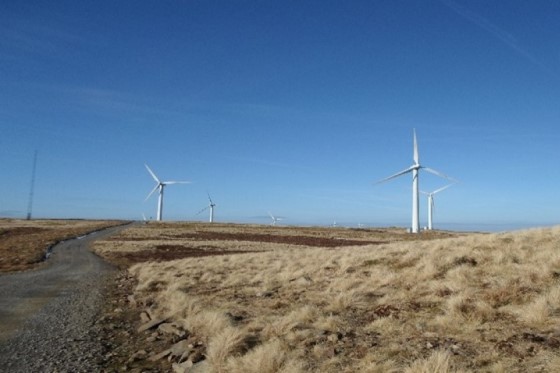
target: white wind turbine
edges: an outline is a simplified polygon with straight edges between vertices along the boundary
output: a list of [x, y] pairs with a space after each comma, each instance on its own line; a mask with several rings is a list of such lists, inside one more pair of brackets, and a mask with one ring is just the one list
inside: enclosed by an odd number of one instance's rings
[[434, 195], [448, 188], [454, 184], [449, 184], [447, 185], [431, 192], [427, 192], [421, 191], [421, 193], [427, 195], [428, 197], [428, 230], [432, 230], [433, 228], [433, 209], [435, 204], [434, 201]]
[[188, 184], [192, 182], [188, 181], [160, 181], [159, 179], [149, 167], [146, 163], [145, 167], [156, 182], [157, 183], [153, 190], [149, 193], [145, 200], [149, 199], [149, 198], [155, 191], [159, 189], [158, 207], [157, 212], [157, 221], [162, 221], [163, 199], [164, 190], [165, 186], [172, 184]]
[[454, 181], [455, 180], [440, 172], [424, 166], [419, 163], [419, 157], [416, 133], [413, 129], [413, 158], [414, 164], [406, 169], [379, 181], [376, 184], [384, 182], [400, 176], [410, 172], [412, 173], [413, 180], [412, 189], [412, 220], [411, 233], [417, 233], [420, 231], [419, 218], [419, 170], [421, 169], [441, 177]]
[[209, 205], [208, 206], [198, 212], [196, 215], [198, 215], [208, 209], [210, 209], [210, 213], [209, 222], [212, 223], [214, 219], [214, 207], [216, 206], [211, 199], [211, 198], [208, 192]]
[[270, 217], [271, 217], [272, 221], [271, 225], [274, 226], [275, 226], [277, 222], [283, 220], [283, 218], [281, 217], [277, 217], [273, 216], [269, 211], [268, 213]]

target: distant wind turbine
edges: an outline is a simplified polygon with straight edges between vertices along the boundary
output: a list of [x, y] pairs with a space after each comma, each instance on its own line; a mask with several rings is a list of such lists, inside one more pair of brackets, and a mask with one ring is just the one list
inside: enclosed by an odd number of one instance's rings
[[216, 206], [211, 199], [211, 198], [208, 192], [209, 205], [208, 206], [198, 212], [196, 215], [198, 215], [207, 210], [208, 209], [210, 209], [210, 213], [209, 222], [212, 223], [214, 219], [214, 207]]
[[411, 233], [417, 233], [420, 231], [419, 218], [419, 170], [421, 169], [446, 179], [454, 181], [455, 180], [440, 172], [424, 166], [419, 163], [419, 155], [416, 134], [415, 130], [413, 130], [413, 165], [406, 169], [379, 181], [376, 184], [382, 183], [410, 172], [412, 173], [413, 180], [412, 189], [412, 216]]
[[146, 163], [145, 167], [156, 182], [157, 183], [153, 190], [149, 193], [145, 200], [149, 199], [149, 198], [155, 191], [159, 189], [158, 207], [157, 212], [157, 221], [162, 221], [163, 199], [164, 190], [165, 186], [173, 184], [189, 184], [191, 181], [161, 181], [149, 167]]
[[433, 209], [435, 204], [434, 201], [434, 195], [448, 188], [454, 184], [449, 184], [447, 185], [431, 192], [427, 192], [421, 191], [421, 193], [427, 195], [428, 197], [428, 230], [432, 230], [433, 228]]
[[270, 212], [268, 213], [272, 220], [271, 226], [275, 226], [277, 222], [283, 220], [283, 218], [281, 217], [277, 217], [273, 216]]

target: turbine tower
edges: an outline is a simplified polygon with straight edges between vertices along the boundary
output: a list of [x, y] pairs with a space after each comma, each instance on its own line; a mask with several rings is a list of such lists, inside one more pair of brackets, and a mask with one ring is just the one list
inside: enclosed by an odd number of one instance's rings
[[455, 180], [440, 172], [421, 165], [419, 161], [419, 155], [416, 134], [415, 130], [413, 130], [413, 165], [406, 169], [379, 181], [376, 184], [385, 182], [411, 172], [413, 180], [412, 187], [412, 216], [411, 233], [417, 233], [420, 231], [419, 218], [419, 170], [421, 169], [441, 177], [454, 181]]
[[447, 185], [431, 192], [427, 192], [421, 191], [421, 193], [427, 195], [428, 197], [428, 230], [432, 230], [433, 228], [433, 209], [435, 204], [434, 203], [434, 195], [448, 188], [454, 184], [449, 184]]
[[198, 215], [208, 209], [210, 209], [210, 213], [209, 222], [212, 223], [213, 223], [214, 217], [214, 207], [216, 206], [211, 199], [211, 198], [208, 192], [209, 205], [208, 206], [198, 212], [196, 215]]
[[189, 184], [189, 181], [160, 181], [160, 180], [149, 167], [146, 163], [145, 166], [146, 168], [157, 184], [148, 195], [145, 200], [149, 199], [149, 198], [155, 191], [159, 189], [158, 207], [157, 212], [157, 221], [162, 221], [163, 199], [164, 190], [165, 186], [173, 184]]

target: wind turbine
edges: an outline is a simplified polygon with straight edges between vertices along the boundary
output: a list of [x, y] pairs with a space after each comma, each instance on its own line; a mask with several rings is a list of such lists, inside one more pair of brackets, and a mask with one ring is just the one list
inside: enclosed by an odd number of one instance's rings
[[214, 207], [216, 206], [211, 199], [211, 198], [208, 192], [209, 205], [208, 206], [198, 212], [196, 215], [198, 215], [208, 209], [210, 209], [210, 213], [209, 222], [211, 223], [213, 222], [214, 214]]
[[419, 170], [421, 169], [441, 177], [454, 181], [455, 180], [442, 173], [433, 169], [423, 166], [419, 162], [419, 155], [416, 134], [415, 130], [413, 130], [413, 165], [406, 169], [379, 181], [376, 184], [382, 183], [410, 172], [412, 173], [413, 182], [412, 187], [412, 218], [411, 233], [417, 233], [420, 231], [419, 218]]
[[431, 192], [427, 192], [421, 191], [421, 193], [427, 195], [428, 197], [428, 230], [432, 230], [433, 228], [433, 217], [434, 199], [434, 195], [448, 188], [454, 184], [449, 184], [447, 185]]
[[272, 220], [271, 226], [275, 226], [278, 221], [283, 220], [283, 218], [279, 217], [277, 217], [273, 216], [270, 212], [268, 213]]
[[146, 168], [157, 184], [148, 195], [145, 200], [149, 199], [149, 198], [155, 191], [159, 189], [158, 207], [157, 212], [157, 221], [162, 221], [163, 199], [164, 190], [165, 186], [173, 184], [188, 184], [192, 182], [188, 181], [160, 181], [160, 180], [149, 167], [146, 163], [145, 165]]

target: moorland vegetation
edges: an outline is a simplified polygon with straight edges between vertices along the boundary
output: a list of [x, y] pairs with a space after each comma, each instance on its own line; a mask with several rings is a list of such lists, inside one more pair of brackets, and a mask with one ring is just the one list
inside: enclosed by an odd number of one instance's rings
[[[135, 302], [182, 330], [184, 338], [196, 338], [203, 347], [204, 365], [211, 372], [392, 372], [501, 372], [560, 371], [560, 227], [493, 234], [457, 234], [446, 232], [429, 232], [411, 236], [398, 230], [267, 227], [176, 223], [139, 225], [95, 246], [100, 254], [131, 266], [129, 272], [137, 281], [134, 293]], [[178, 369], [189, 366], [188, 353], [167, 358]], [[165, 251], [177, 254], [165, 257]]]

